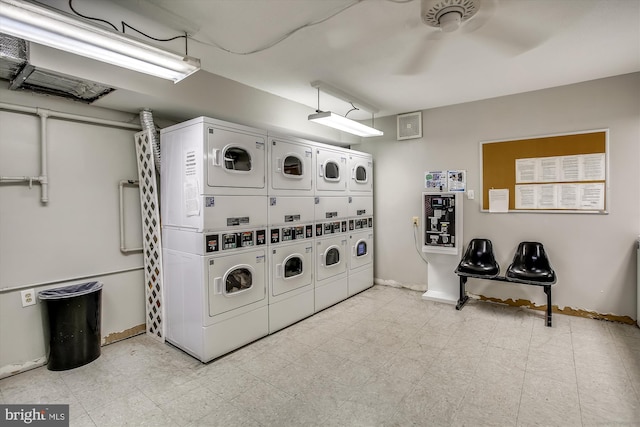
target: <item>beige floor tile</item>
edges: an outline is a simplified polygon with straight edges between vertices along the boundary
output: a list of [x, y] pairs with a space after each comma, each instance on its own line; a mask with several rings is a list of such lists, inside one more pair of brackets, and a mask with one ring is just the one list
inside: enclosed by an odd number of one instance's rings
[[105, 398], [101, 405], [87, 411], [92, 420], [97, 427], [112, 427], [129, 425], [130, 426], [135, 426], [143, 424], [148, 418], [162, 416], [162, 411], [150, 400], [141, 393], [134, 393], [119, 397]]
[[581, 426], [582, 422], [578, 395], [577, 384], [573, 381], [564, 382], [555, 380], [548, 377], [527, 373], [525, 377], [518, 414], [518, 425], [523, 426]]
[[421, 292], [376, 285], [358, 295], [205, 365], [173, 346], [142, 335], [103, 347], [101, 357], [89, 364], [69, 371], [51, 372], [44, 367], [0, 380], [0, 403], [20, 402], [29, 399], [44, 403], [70, 403], [71, 426], [276, 426], [546, 426], [630, 426], [640, 420], [640, 329], [634, 326], [554, 314], [552, 328], [544, 327], [543, 312], [472, 300], [461, 312], [450, 305], [421, 300]]

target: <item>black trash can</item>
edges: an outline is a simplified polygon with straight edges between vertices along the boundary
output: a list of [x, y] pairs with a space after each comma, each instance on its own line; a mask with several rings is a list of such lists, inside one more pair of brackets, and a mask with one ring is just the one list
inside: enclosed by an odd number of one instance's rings
[[66, 370], [82, 366], [100, 357], [101, 331], [101, 299], [102, 283], [97, 281], [40, 291], [37, 295], [44, 305], [45, 336], [48, 342], [48, 369], [54, 371]]

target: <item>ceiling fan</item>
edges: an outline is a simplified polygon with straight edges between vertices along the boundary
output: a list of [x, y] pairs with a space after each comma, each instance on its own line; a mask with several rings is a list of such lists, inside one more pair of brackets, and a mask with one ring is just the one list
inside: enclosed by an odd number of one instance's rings
[[460, 33], [469, 37], [470, 33], [474, 33], [472, 37], [478, 42], [511, 56], [519, 54], [533, 48], [542, 41], [537, 35], [524, 31], [515, 24], [495, 16], [499, 0], [420, 0], [420, 17], [423, 24], [436, 30], [427, 33], [416, 42], [416, 46], [413, 53], [404, 64], [400, 74], [411, 75], [419, 73], [428, 68], [438, 51], [446, 47], [447, 37], [457, 37]]
[[481, 0], [421, 0], [421, 9], [420, 11], [422, 22], [429, 26], [439, 28], [444, 32], [451, 32], [456, 31], [459, 27], [477, 14], [480, 8]]

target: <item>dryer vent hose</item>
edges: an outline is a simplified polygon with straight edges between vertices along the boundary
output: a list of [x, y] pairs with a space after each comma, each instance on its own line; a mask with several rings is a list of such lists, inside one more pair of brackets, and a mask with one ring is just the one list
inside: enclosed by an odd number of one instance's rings
[[151, 143], [153, 152], [154, 162], [156, 173], [160, 174], [160, 161], [161, 157], [159, 137], [159, 133], [154, 123], [153, 118], [152, 111], [148, 109], [140, 110], [140, 119], [142, 127], [144, 131], [150, 130], [151, 136]]

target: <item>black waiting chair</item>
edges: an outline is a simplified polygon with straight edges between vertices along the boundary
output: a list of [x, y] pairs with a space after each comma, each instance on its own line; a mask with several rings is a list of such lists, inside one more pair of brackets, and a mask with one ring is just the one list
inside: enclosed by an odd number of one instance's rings
[[506, 272], [506, 276], [508, 280], [516, 282], [537, 285], [546, 284], [550, 285], [556, 283], [556, 275], [550, 264], [549, 260], [542, 244], [538, 242], [521, 242], [518, 247], [513, 259]]
[[468, 277], [486, 279], [493, 279], [497, 277], [500, 271], [499, 264], [496, 262], [491, 241], [487, 239], [476, 238], [471, 240], [462, 258], [455, 271], [460, 279], [460, 298], [456, 306], [459, 311], [470, 298], [466, 295], [465, 286]]
[[551, 285], [556, 284], [556, 275], [550, 263], [542, 244], [538, 242], [521, 242], [519, 245], [512, 262], [507, 269], [505, 276], [507, 281], [515, 283], [542, 286], [547, 297], [547, 317], [546, 322], [547, 326], [551, 326], [551, 315], [552, 311], [551, 294]]

